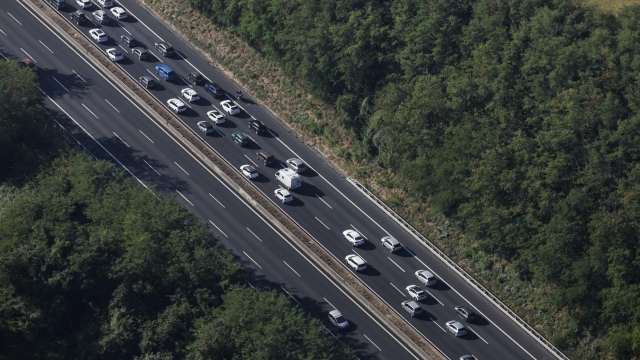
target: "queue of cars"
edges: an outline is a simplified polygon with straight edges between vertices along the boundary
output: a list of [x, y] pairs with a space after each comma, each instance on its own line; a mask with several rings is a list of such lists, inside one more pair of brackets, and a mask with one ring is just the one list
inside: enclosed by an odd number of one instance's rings
[[[285, 188], [274, 189], [274, 196], [284, 204], [292, 203], [294, 199], [290, 191], [302, 185], [299, 175], [307, 170], [306, 164], [298, 158], [289, 158], [284, 163], [286, 168], [276, 172], [276, 178]], [[419, 304], [427, 299], [427, 294], [419, 285], [409, 285], [405, 289], [411, 300], [403, 301], [400, 306], [412, 317], [420, 316], [425, 312]], [[201, 98], [197, 91], [189, 87], [180, 91], [181, 98], [170, 98], [166, 103], [168, 108], [178, 114], [188, 110], [183, 98], [189, 103], [198, 102]], [[187, 75], [188, 82], [201, 86], [216, 99], [226, 94], [218, 84], [210, 82], [196, 71]], [[140, 45], [132, 35], [122, 35], [119, 40], [132, 50], [132, 54], [140, 60], [147, 60], [150, 55], [149, 51]], [[346, 265], [357, 272], [367, 271], [367, 262], [358, 254], [350, 254], [345, 257]], [[176, 73], [169, 65], [162, 63], [154, 67], [155, 73], [165, 81], [174, 81], [178, 77]], [[366, 241], [362, 235], [353, 229], [343, 230], [343, 237], [355, 247], [364, 245]], [[414, 273], [418, 281], [426, 287], [434, 286], [438, 281], [429, 270], [419, 270]], [[382, 247], [393, 254], [404, 249], [398, 240], [390, 236], [386, 236], [381, 239]], [[478, 317], [468, 306], [455, 306], [454, 313], [466, 322], [474, 322]], [[349, 324], [345, 317], [337, 310], [329, 312], [329, 320], [340, 329], [348, 328]], [[457, 337], [463, 337], [467, 331], [460, 321], [453, 320], [446, 322], [446, 328]], [[112, 6], [111, 13], [116, 19], [121, 20], [128, 17], [123, 8], [113, 7], [113, 3], [107, 0], [97, 0], [105, 9]], [[173, 57], [177, 53], [170, 44], [163, 42], [154, 43], [155, 50], [164, 57]], [[219, 102], [221, 109], [231, 116], [240, 114], [241, 110], [232, 99]], [[246, 126], [257, 135], [267, 133], [268, 129], [260, 120], [249, 120]], [[207, 118], [215, 125], [225, 124], [226, 116], [216, 109], [207, 112]], [[259, 178], [257, 170], [252, 165], [241, 165], [238, 170], [246, 178], [251, 180]], [[231, 134], [232, 140], [241, 146], [247, 146], [250, 138], [244, 133], [239, 131]], [[100, 29], [90, 29], [89, 33], [91, 38], [100, 43], [108, 41], [107, 35]], [[206, 135], [214, 134], [217, 130], [207, 121], [199, 121], [196, 127]], [[261, 150], [256, 153], [257, 159], [267, 165], [275, 160], [272, 154], [265, 150]], [[102, 25], [111, 21], [107, 11], [97, 10], [91, 14]], [[115, 62], [123, 60], [124, 56], [115, 48], [104, 50], [108, 57]], [[71, 20], [79, 24], [89, 19], [79, 10], [69, 14]], [[147, 75], [139, 77], [139, 83], [146, 88], [153, 88], [157, 83]], [[89, 0], [75, 0], [84, 9], [92, 7]], [[464, 359], [475, 359], [469, 355], [464, 355]]]

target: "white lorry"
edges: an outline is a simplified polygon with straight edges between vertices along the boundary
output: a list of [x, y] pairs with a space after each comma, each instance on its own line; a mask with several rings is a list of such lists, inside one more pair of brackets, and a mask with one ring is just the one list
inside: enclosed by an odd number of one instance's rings
[[302, 185], [302, 180], [296, 172], [292, 170], [287, 168], [288, 169], [283, 169], [275, 173], [276, 179], [288, 190], [296, 189]]

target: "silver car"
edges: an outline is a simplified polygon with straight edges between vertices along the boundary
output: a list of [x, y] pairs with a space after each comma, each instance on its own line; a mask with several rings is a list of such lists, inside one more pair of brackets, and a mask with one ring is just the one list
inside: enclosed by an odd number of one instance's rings
[[447, 329], [453, 333], [457, 337], [461, 337], [465, 335], [466, 335], [466, 329], [460, 322], [453, 320], [452, 321], [448, 321], [446, 324]]
[[291, 159], [286, 160], [286, 163], [289, 168], [299, 173], [306, 171], [306, 165], [299, 159], [295, 158], [291, 158]]
[[403, 248], [399, 241], [394, 238], [390, 236], [386, 236], [386, 237], [381, 238], [382, 246], [386, 248], [392, 253], [396, 252], [402, 249]]
[[402, 302], [402, 308], [406, 311], [413, 317], [419, 316], [422, 312], [422, 309], [419, 304], [412, 300], [410, 300]]
[[437, 281], [434, 275], [430, 272], [426, 270], [419, 270], [415, 272], [415, 274], [416, 278], [426, 286], [431, 286], [436, 285]]
[[334, 310], [330, 312], [328, 316], [330, 321], [336, 326], [341, 329], [345, 329], [349, 327], [349, 323], [348, 322], [338, 310]]

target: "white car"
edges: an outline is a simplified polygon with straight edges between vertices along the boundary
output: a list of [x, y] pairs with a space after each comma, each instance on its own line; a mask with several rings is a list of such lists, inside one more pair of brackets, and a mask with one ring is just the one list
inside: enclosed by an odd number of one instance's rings
[[199, 100], [200, 98], [196, 91], [190, 88], [186, 88], [181, 90], [181, 94], [187, 101], [192, 102]]
[[106, 52], [108, 56], [112, 61], [116, 62], [120, 61], [124, 59], [123, 55], [116, 49], [114, 48], [109, 48], [111, 49], [107, 49]]
[[107, 41], [108, 39], [107, 35], [100, 29], [93, 29], [89, 31], [90, 36], [99, 43], [102, 43]]
[[99, 22], [101, 24], [108, 24], [110, 21], [110, 19], [107, 13], [103, 10], [97, 10], [92, 13], [95, 20]]
[[340, 329], [345, 329], [349, 327], [349, 323], [348, 322], [341, 313], [337, 310], [332, 310], [329, 314], [329, 320], [336, 326]]
[[207, 114], [208, 118], [212, 121], [217, 125], [219, 125], [225, 122], [226, 120], [224, 116], [219, 111], [215, 110], [210, 110], [212, 111], [208, 111]]
[[415, 272], [415, 274], [416, 278], [426, 286], [431, 286], [436, 285], [437, 281], [435, 277], [430, 271], [424, 270], [419, 270]]
[[215, 131], [212, 125], [206, 121], [201, 121], [197, 123], [198, 128], [206, 134], [210, 134], [214, 132]]
[[113, 6], [113, 2], [109, 0], [96, 0], [98, 4], [100, 4], [103, 8], [107, 8]]
[[76, 4], [82, 7], [82, 9], [86, 9], [92, 7], [92, 4], [91, 0], [76, 0]]
[[128, 17], [128, 15], [124, 9], [120, 7], [113, 7], [110, 11], [116, 18], [120, 20], [124, 19]]
[[414, 285], [410, 285], [406, 287], [406, 290], [411, 297], [416, 301], [420, 301], [426, 299], [427, 295], [425, 291], [420, 288], [419, 286]]
[[453, 320], [452, 321], [448, 321], [446, 324], [447, 329], [453, 333], [456, 337], [460, 337], [466, 335], [466, 329], [460, 322]]
[[224, 111], [225, 111], [231, 115], [235, 115], [241, 112], [239, 108], [233, 101], [229, 100], [225, 100], [220, 103], [220, 104]]
[[289, 191], [285, 189], [279, 188], [274, 191], [275, 196], [284, 203], [289, 203], [289, 202], [293, 201], [293, 197]]
[[305, 171], [306, 171], [306, 167], [304, 163], [299, 159], [295, 158], [291, 158], [291, 159], [286, 160], [286, 165], [297, 173], [301, 173]]
[[186, 106], [180, 99], [176, 98], [172, 98], [167, 101], [167, 105], [176, 113], [180, 113], [186, 110]]
[[352, 246], [359, 246], [364, 244], [365, 242], [364, 238], [357, 232], [353, 230], [350, 229], [348, 230], [343, 231], [343, 235], [345, 239], [351, 242]]
[[248, 179], [252, 179], [257, 178], [259, 174], [258, 173], [254, 167], [250, 165], [244, 165], [240, 166], [241, 173]]
[[367, 267], [366, 263], [361, 257], [357, 255], [352, 254], [347, 256], [346, 256], [345, 260], [350, 267], [355, 271], [364, 271]]

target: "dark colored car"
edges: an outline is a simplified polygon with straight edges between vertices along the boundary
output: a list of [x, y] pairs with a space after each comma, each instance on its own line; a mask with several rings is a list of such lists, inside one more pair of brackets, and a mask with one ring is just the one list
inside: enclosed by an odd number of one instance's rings
[[264, 163], [264, 165], [268, 165], [272, 163], [275, 159], [273, 155], [269, 151], [265, 150], [261, 150], [261, 151], [256, 152], [256, 158]]
[[156, 50], [160, 52], [164, 57], [173, 56], [175, 53], [174, 49], [169, 45], [161, 42], [162, 43], [155, 43], [154, 45]]
[[37, 72], [37, 68], [33, 61], [32, 60], [27, 58], [28, 59], [24, 59], [18, 63], [20, 64], [20, 65], [29, 69], [34, 72]]
[[472, 322], [476, 320], [477, 316], [473, 310], [466, 306], [456, 306], [455, 309], [456, 314], [467, 322]]
[[231, 134], [232, 138], [235, 142], [241, 146], [246, 146], [249, 144], [249, 140], [245, 133], [239, 132], [235, 132]]
[[120, 39], [124, 43], [130, 48], [135, 47], [137, 44], [137, 42], [133, 36], [129, 35], [122, 35]]
[[257, 120], [252, 120], [248, 122], [248, 127], [253, 130], [254, 130], [256, 134], [263, 134], [266, 132], [267, 128], [261, 121]]
[[225, 92], [218, 84], [212, 83], [206, 83], [204, 86], [205, 90], [210, 93], [216, 98], [223, 96]]
[[148, 76], [141, 76], [139, 79], [140, 84], [146, 88], [150, 88], [154, 87], [156, 83], [155, 83], [154, 79]]
[[199, 85], [200, 85], [205, 82], [205, 78], [199, 73], [197, 72], [193, 72], [188, 74], [188, 80], [193, 82], [194, 84]]
[[84, 13], [80, 10], [76, 10], [78, 11], [71, 12], [70, 15], [70, 19], [78, 25], [85, 23], [88, 19]]
[[137, 57], [141, 60], [144, 60], [148, 58], [149, 57], [149, 53], [146, 49], [138, 47], [133, 49], [132, 50], [133, 55]]

